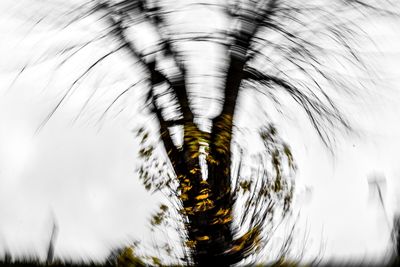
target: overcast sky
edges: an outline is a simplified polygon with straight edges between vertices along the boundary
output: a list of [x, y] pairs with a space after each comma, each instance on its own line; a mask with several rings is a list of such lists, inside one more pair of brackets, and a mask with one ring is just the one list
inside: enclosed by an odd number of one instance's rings
[[[101, 46], [81, 55], [55, 72], [57, 60], [50, 56], [61, 48], [89, 38], [89, 33], [97, 29], [89, 21], [63, 31], [55, 31], [39, 24], [33, 31], [28, 10], [3, 0], [0, 6], [0, 113], [0, 254], [7, 250], [16, 255], [35, 253], [45, 256], [53, 218], [57, 221], [59, 232], [56, 245], [56, 254], [61, 256], [102, 258], [111, 246], [133, 239], [148, 240], [150, 235], [149, 224], [150, 213], [156, 211], [160, 196], [148, 194], [138, 180], [135, 170], [138, 165], [136, 157], [137, 145], [132, 130], [143, 122], [152, 123], [141, 116], [141, 108], [135, 99], [141, 98], [140, 85], [128, 95], [106, 118], [99, 121], [100, 116], [109, 103], [124, 87], [135, 79], [120, 70], [131, 65], [116, 58], [111, 59], [75, 91], [39, 133], [34, 134], [38, 127], [64, 93], [68, 85], [93, 58], [105, 51]], [[283, 136], [291, 144], [298, 166], [296, 207], [301, 207], [300, 226], [308, 225], [310, 254], [314, 254], [322, 241], [325, 245], [324, 259], [349, 259], [384, 256], [390, 246], [389, 228], [386, 216], [390, 217], [400, 208], [396, 193], [400, 188], [400, 167], [398, 163], [400, 147], [400, 68], [400, 37], [395, 24], [383, 21], [367, 28], [382, 53], [372, 46], [365, 47], [365, 52], [376, 70], [375, 86], [360, 98], [339, 100], [354, 124], [357, 134], [345, 136], [338, 134], [333, 156], [323, 145], [311, 128], [303, 126], [306, 119], [293, 110], [284, 120], [277, 123]], [[384, 194], [387, 213], [383, 212], [377, 196], [368, 185], [368, 178], [375, 173], [386, 179]], [[35, 62], [43, 54], [51, 57], [32, 65], [18, 77], [18, 73], [25, 64]], [[199, 66], [199, 73], [208, 68], [207, 62]]]

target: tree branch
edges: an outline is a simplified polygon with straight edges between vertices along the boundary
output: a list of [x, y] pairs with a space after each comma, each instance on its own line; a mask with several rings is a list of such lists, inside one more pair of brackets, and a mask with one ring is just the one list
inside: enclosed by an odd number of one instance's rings
[[[210, 146], [210, 151], [211, 157], [209, 161], [210, 168], [209, 175], [210, 182], [215, 188], [228, 188], [230, 181], [230, 152], [231, 150], [230, 145], [232, 138], [233, 119], [240, 87], [243, 79], [243, 70], [248, 59], [248, 54], [251, 43], [263, 21], [268, 20], [273, 13], [276, 6], [277, 0], [269, 0], [265, 6], [255, 8], [250, 4], [243, 10], [242, 14], [238, 14], [239, 20], [241, 24], [240, 29], [234, 38], [229, 50], [229, 59], [230, 61], [225, 82], [224, 100], [220, 114], [213, 119]], [[221, 176], [221, 173], [225, 174], [224, 177], [215, 177], [217, 173]]]
[[158, 107], [156, 101], [157, 97], [154, 93], [154, 87], [163, 82], [170, 83], [166, 77], [161, 73], [155, 69], [156, 65], [155, 61], [146, 62], [139, 52], [137, 52], [134, 46], [128, 39], [125, 35], [124, 29], [122, 25], [122, 22], [116, 19], [112, 15], [112, 10], [108, 10], [110, 7], [105, 4], [104, 3], [103, 7], [109, 15], [108, 19], [110, 23], [114, 28], [113, 34], [117, 37], [124, 47], [134, 58], [139, 60], [146, 68], [149, 72], [151, 76], [151, 87], [149, 92], [152, 105], [152, 110], [155, 114], [158, 120], [160, 127], [160, 136], [166, 150], [167, 154], [173, 165], [175, 168], [178, 163], [180, 155], [178, 150], [173, 143], [172, 139], [169, 132], [167, 124], [164, 119], [162, 114], [162, 110]]
[[[265, 74], [251, 67], [246, 67], [244, 74], [244, 79], [250, 81], [256, 82], [267, 87], [277, 86], [285, 90], [293, 100], [297, 102], [305, 111], [311, 123], [325, 144], [329, 145], [328, 135], [326, 132], [322, 119], [327, 121], [329, 124], [334, 125], [336, 121], [340, 123], [347, 129], [351, 128], [344, 118], [342, 114], [328, 95], [322, 92], [323, 99], [311, 92], [311, 96], [304, 93], [304, 88], [300, 88], [285, 79], [275, 76]], [[324, 104], [324, 99], [328, 103]]]
[[158, 107], [156, 101], [157, 103], [157, 97], [154, 93], [154, 87], [157, 83], [152, 79], [152, 86], [150, 90], [151, 98], [151, 102], [153, 110], [158, 120], [160, 128], [160, 136], [163, 143], [168, 156], [176, 172], [177, 172], [176, 168], [179, 161], [180, 156], [180, 152], [179, 151], [174, 144], [170, 135], [167, 122], [165, 121], [163, 117], [161, 108]]

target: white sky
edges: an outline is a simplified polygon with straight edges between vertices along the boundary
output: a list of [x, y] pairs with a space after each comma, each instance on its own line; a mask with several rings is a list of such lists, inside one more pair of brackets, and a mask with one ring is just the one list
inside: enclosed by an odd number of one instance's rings
[[[78, 42], [87, 37], [82, 29], [59, 32], [50, 32], [44, 28], [26, 34], [30, 25], [10, 10], [5, 1], [0, 5], [0, 74], [0, 254], [9, 249], [13, 254], [38, 253], [44, 257], [51, 228], [51, 213], [56, 217], [60, 231], [56, 245], [56, 254], [62, 256], [103, 257], [112, 245], [131, 238], [149, 240], [149, 216], [157, 207], [158, 197], [149, 195], [139, 183], [135, 174], [137, 145], [132, 130], [140, 116], [131, 117], [139, 112], [140, 106], [133, 100], [141, 96], [140, 88], [130, 93], [130, 97], [123, 101], [121, 106], [128, 107], [118, 116], [104, 120], [100, 131], [96, 120], [109, 102], [126, 83], [119, 85], [116, 81], [133, 79], [128, 75], [117, 71], [130, 65], [112, 58], [92, 76], [73, 94], [39, 135], [34, 135], [34, 131], [65, 91], [66, 86], [90, 60], [105, 50], [100, 47], [71, 62], [56, 73], [52, 72], [56, 61], [50, 59], [33, 67], [13, 81], [26, 60], [49, 51], [56, 51], [67, 43]], [[385, 54], [371, 52], [367, 55], [377, 62], [374, 67], [380, 71], [375, 88], [361, 99], [342, 100], [342, 104], [358, 131], [359, 136], [338, 137], [334, 156], [330, 155], [312, 131], [304, 126], [305, 117], [295, 117], [296, 109], [278, 124], [283, 136], [291, 145], [299, 168], [297, 178], [299, 202], [301, 213], [300, 221], [309, 226], [309, 250], [314, 252], [323, 238], [326, 245], [324, 258], [349, 259], [382, 256], [389, 247], [389, 234], [384, 213], [380, 207], [377, 198], [369, 198], [368, 178], [371, 173], [380, 172], [387, 178], [386, 206], [389, 217], [399, 208], [400, 200], [395, 197], [400, 187], [400, 169], [398, 162], [400, 147], [400, 87], [400, 69], [395, 67], [400, 64], [400, 35], [396, 31], [396, 25], [382, 22], [370, 29], [377, 45]], [[75, 124], [71, 123], [93, 91], [97, 90], [80, 119]], [[302, 193], [308, 186], [312, 192], [311, 198]], [[111, 114], [117, 114], [119, 110], [115, 108]]]

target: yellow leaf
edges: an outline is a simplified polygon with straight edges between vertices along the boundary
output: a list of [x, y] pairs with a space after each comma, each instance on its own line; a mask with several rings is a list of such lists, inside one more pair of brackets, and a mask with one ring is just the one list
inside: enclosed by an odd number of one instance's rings
[[197, 173], [199, 169], [198, 168], [194, 168], [190, 170], [190, 173], [195, 174]]
[[198, 157], [199, 155], [199, 154], [197, 151], [196, 153], [192, 153], [194, 154], [190, 157], [193, 159]]
[[222, 224], [224, 224], [228, 222], [232, 221], [232, 217], [231, 216], [227, 216], [229, 217], [224, 218], [222, 222]]
[[184, 186], [182, 189], [183, 192], [187, 192], [193, 187], [191, 186]]
[[202, 236], [200, 237], [196, 237], [197, 240], [201, 241], [205, 241], [210, 239], [209, 236]]
[[223, 208], [219, 209], [217, 213], [215, 214], [218, 216], [223, 215], [224, 216], [228, 214], [230, 210], [231, 209], [221, 209]]
[[194, 248], [197, 242], [192, 240], [189, 240], [185, 242], [187, 247]]
[[207, 193], [205, 194], [201, 194], [203, 195], [196, 196], [196, 200], [203, 200], [208, 198], [209, 196]]

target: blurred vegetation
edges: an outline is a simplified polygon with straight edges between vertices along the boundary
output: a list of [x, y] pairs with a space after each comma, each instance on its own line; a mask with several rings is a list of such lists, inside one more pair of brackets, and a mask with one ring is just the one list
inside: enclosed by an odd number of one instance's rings
[[[103, 29], [100, 36], [86, 43], [62, 49], [60, 67], [93, 43], [107, 39], [106, 52], [79, 75], [56, 104], [41, 126], [45, 125], [88, 74], [112, 57], [123, 55], [118, 59], [133, 62], [142, 71], [134, 75], [129, 72], [127, 76], [139, 78], [116, 97], [101, 116], [102, 119], [116, 102], [139, 83], [143, 83], [143, 110], [156, 121], [157, 127], [155, 131], [146, 126], [138, 127], [136, 134], [140, 141], [138, 174], [147, 191], [163, 193], [166, 200], [152, 216], [150, 222], [153, 231], [162, 231], [168, 239], [166, 244], [153, 244], [160, 256], [138, 254], [134, 245], [113, 251], [104, 265], [92, 263], [72, 264], [51, 258], [47, 266], [168, 266], [172, 264], [206, 266], [254, 265], [265, 260], [265, 255], [272, 258], [270, 266], [297, 266], [302, 254], [293, 250], [294, 223], [280, 245], [271, 245], [271, 238], [281, 224], [291, 217], [297, 167], [290, 147], [282, 138], [270, 119], [249, 135], [241, 134], [241, 128], [236, 126], [242, 92], [246, 91], [274, 106], [278, 112], [288, 98], [302, 110], [320, 139], [329, 147], [333, 143], [332, 132], [336, 129], [351, 130], [350, 124], [334, 100], [337, 95], [355, 93], [360, 81], [339, 73], [335, 67], [351, 66], [358, 70], [366, 70], [358, 51], [356, 35], [361, 32], [358, 21], [391, 14], [391, 1], [346, 0], [312, 1], [289, 0], [229, 1], [221, 4], [197, 3], [199, 7], [214, 8], [219, 17], [227, 18], [233, 26], [228, 29], [218, 29], [217, 33], [180, 32], [174, 29], [171, 17], [182, 11], [173, 1], [143, 0], [117, 0], [113, 1], [83, 1], [55, 19], [62, 30], [91, 16]], [[208, 117], [197, 113], [193, 104], [196, 100], [191, 89], [191, 70], [198, 62], [190, 62], [182, 44], [199, 41], [215, 44], [222, 49], [220, 67], [216, 69], [214, 75], [219, 84], [215, 89], [222, 94], [215, 102], [219, 104], [216, 116]], [[149, 36], [157, 36], [148, 47], [131, 33], [144, 28], [149, 31]], [[20, 261], [3, 260], [3, 265], [42, 266], [37, 259]], [[258, 152], [248, 149], [244, 141], [250, 137], [260, 144]], [[266, 112], [265, 106], [260, 106], [256, 113]], [[170, 232], [175, 233], [176, 239], [169, 239]], [[197, 119], [206, 119], [208, 123], [199, 123]]]

